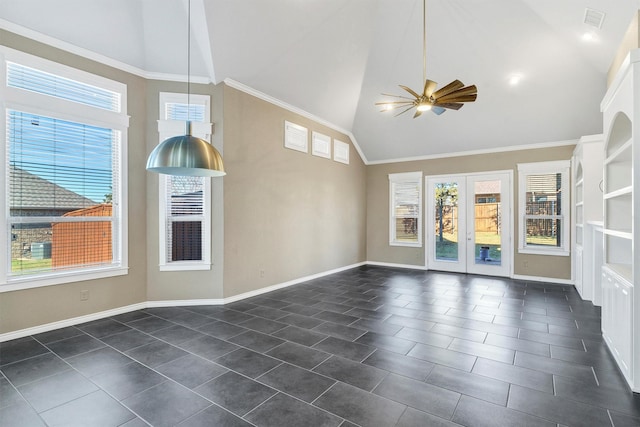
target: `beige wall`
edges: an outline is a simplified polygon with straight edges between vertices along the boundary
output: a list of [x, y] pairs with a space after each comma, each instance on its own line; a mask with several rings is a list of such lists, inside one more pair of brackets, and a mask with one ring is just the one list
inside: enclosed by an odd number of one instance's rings
[[607, 87], [610, 86], [624, 60], [630, 51], [636, 49], [640, 48], [640, 34], [639, 29], [640, 15], [640, 11], [637, 11], [633, 16], [629, 26], [618, 49], [607, 74]]
[[274, 105], [225, 85], [224, 99], [224, 162], [228, 174], [224, 179], [224, 269], [225, 297], [239, 294], [313, 274], [365, 261], [366, 187], [366, 167], [351, 144], [349, 165], [284, 148], [284, 119], [293, 122], [340, 140], [350, 142], [347, 136]]
[[[148, 301], [207, 299], [222, 299], [222, 243], [223, 239], [222, 194], [223, 178], [212, 179], [212, 265], [211, 270], [197, 271], [159, 271], [159, 227], [158, 188], [159, 174], [147, 173], [147, 191], [146, 195], [147, 209], [146, 239], [147, 249], [147, 297]], [[181, 83], [150, 80], [147, 85], [147, 150], [148, 154], [159, 142], [158, 126], [159, 112], [159, 92], [187, 93], [186, 83]], [[222, 138], [223, 90], [222, 86], [191, 84], [191, 93], [211, 96], [211, 120], [215, 125], [212, 142], [222, 153]]]
[[[146, 222], [145, 187], [145, 172], [144, 167], [146, 159], [145, 138], [145, 100], [146, 80], [124, 72], [13, 34], [0, 29], [0, 39], [2, 45], [125, 83], [128, 88], [127, 107], [128, 113], [131, 117], [128, 135], [128, 149], [129, 265], [129, 275], [112, 278], [50, 286], [26, 290], [0, 293], [0, 333], [8, 332], [142, 302], [146, 300], [146, 267], [145, 226]], [[80, 301], [80, 290], [89, 290], [89, 301]]]
[[[482, 155], [455, 157], [427, 160], [367, 166], [367, 260], [381, 262], [424, 266], [425, 260], [424, 248], [413, 248], [389, 246], [389, 191], [388, 174], [392, 173], [422, 171], [424, 176], [450, 174], [481, 172], [497, 170], [514, 170], [514, 197], [512, 202], [517, 206], [518, 194], [517, 163], [522, 163], [555, 160], [567, 160], [571, 158], [574, 145], [551, 148], [515, 151]], [[518, 240], [518, 217], [514, 214], [514, 246], [516, 250], [514, 262], [514, 273], [520, 275], [537, 276], [564, 279], [571, 279], [571, 270], [570, 257], [517, 254]]]

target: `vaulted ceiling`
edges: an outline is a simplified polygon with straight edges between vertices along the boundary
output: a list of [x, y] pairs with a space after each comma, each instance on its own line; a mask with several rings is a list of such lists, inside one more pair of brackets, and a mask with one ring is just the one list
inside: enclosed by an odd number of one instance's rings
[[[443, 86], [456, 78], [478, 87], [478, 101], [439, 116], [429, 113], [413, 120], [411, 112], [397, 117], [380, 111], [373, 103], [386, 99], [380, 93], [402, 94], [399, 83], [418, 90], [422, 85], [422, 0], [191, 0], [192, 41], [191, 74], [194, 80], [203, 79], [217, 83], [229, 78], [306, 111], [353, 133], [368, 162], [570, 140], [602, 131], [602, 117], [598, 108], [606, 90], [606, 73], [640, 0], [427, 0], [427, 77]], [[70, 50], [110, 59], [139, 74], [156, 78], [183, 79], [187, 72], [187, 0], [0, 0], [0, 28], [53, 41]], [[583, 23], [586, 7], [606, 13], [600, 30]], [[520, 75], [520, 84], [509, 85], [510, 76]], [[589, 43], [582, 37], [586, 31], [594, 35]]]

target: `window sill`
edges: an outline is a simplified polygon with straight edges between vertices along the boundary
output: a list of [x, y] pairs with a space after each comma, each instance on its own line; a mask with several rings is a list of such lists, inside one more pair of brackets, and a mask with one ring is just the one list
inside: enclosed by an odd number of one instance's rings
[[416, 247], [420, 248], [422, 247], [422, 243], [421, 242], [417, 243], [405, 242], [389, 242], [390, 247], [391, 246], [408, 247]]
[[0, 285], [0, 293], [49, 286], [89, 280], [99, 279], [124, 275], [128, 275], [128, 267], [117, 266], [119, 267], [108, 267], [91, 269], [87, 269], [80, 271], [51, 273], [39, 275], [31, 275], [27, 277], [20, 277], [18, 276], [9, 278], [6, 283]]
[[570, 256], [570, 251], [563, 249], [547, 249], [519, 248], [517, 253], [524, 254], [542, 255], [551, 256], [566, 256], [564, 257]]
[[207, 263], [198, 263], [178, 262], [180, 263], [163, 264], [159, 265], [159, 271], [200, 271], [211, 270], [211, 264]]

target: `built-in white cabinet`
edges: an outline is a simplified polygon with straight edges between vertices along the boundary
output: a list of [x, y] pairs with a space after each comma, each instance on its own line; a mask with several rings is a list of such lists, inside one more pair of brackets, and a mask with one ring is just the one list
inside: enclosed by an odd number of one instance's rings
[[601, 105], [604, 121], [605, 144], [604, 149], [604, 215], [603, 234], [604, 260], [602, 270], [602, 329], [605, 340], [627, 381], [634, 391], [640, 391], [640, 318], [632, 313], [640, 313], [640, 292], [635, 292], [634, 283], [640, 283], [640, 269], [635, 268], [640, 258], [640, 249], [637, 245], [636, 232], [640, 223], [640, 215], [633, 216], [635, 192], [640, 186], [640, 170], [632, 165], [640, 165], [640, 108], [636, 105], [640, 95], [640, 49], [630, 52], [608, 90]]
[[[603, 148], [603, 135], [589, 135], [581, 138], [574, 151], [572, 159], [573, 181], [572, 198], [573, 202], [572, 229], [572, 243], [573, 279], [576, 288], [583, 299], [593, 301], [594, 297], [593, 284], [601, 281], [594, 280], [591, 260], [595, 249], [586, 228], [588, 222], [602, 221], [603, 215], [603, 161], [604, 157]], [[600, 273], [600, 264], [596, 272], [599, 279]]]
[[583, 270], [582, 285], [584, 292], [584, 299], [591, 300], [594, 305], [602, 306], [602, 267], [604, 263], [604, 252], [603, 221], [589, 221], [585, 224], [584, 233]]
[[631, 378], [631, 349], [633, 340], [632, 333], [632, 322], [633, 288], [626, 279], [622, 278], [613, 271], [605, 267], [602, 270], [602, 276], [603, 306], [611, 309], [603, 310], [602, 325], [602, 330], [606, 342], [619, 364], [620, 369], [627, 378]]

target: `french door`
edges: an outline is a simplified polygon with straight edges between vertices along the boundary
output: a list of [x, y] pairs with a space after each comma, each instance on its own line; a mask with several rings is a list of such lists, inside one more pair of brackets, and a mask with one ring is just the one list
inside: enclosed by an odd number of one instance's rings
[[501, 276], [510, 276], [512, 253], [511, 200], [512, 172], [494, 172], [479, 174], [468, 174], [426, 177], [427, 243], [427, 265], [428, 269], [468, 273]]

